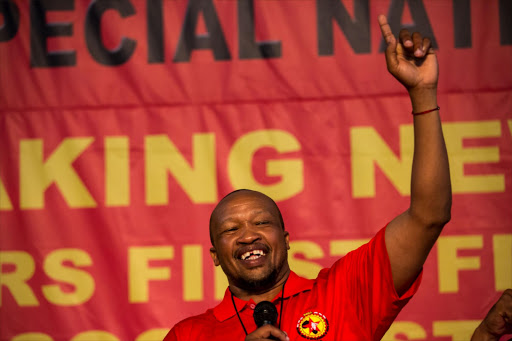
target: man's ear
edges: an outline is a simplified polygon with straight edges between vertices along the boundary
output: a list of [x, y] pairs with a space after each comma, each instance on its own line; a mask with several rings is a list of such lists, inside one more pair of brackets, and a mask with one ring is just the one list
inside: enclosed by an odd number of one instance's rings
[[210, 249], [210, 254], [215, 266], [219, 266], [220, 264], [218, 259], [217, 254], [215, 247], [212, 246]]
[[289, 241], [289, 233], [286, 231], [284, 231], [285, 241], [286, 249], [289, 250], [290, 250]]

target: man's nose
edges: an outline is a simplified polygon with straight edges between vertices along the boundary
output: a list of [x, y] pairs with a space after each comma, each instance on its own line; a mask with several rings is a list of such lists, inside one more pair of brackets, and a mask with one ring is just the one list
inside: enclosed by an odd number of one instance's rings
[[257, 240], [261, 239], [261, 235], [260, 235], [258, 230], [255, 225], [254, 227], [252, 224], [247, 223], [242, 226], [237, 242], [245, 244], [250, 243], [252, 243]]

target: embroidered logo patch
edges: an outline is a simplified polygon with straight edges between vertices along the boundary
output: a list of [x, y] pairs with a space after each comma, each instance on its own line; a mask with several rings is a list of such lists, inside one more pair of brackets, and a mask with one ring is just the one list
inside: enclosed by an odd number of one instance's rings
[[315, 340], [320, 339], [326, 335], [329, 329], [329, 325], [327, 319], [323, 314], [316, 312], [308, 312], [303, 315], [299, 320], [297, 324], [297, 330], [300, 335], [305, 338], [311, 340]]

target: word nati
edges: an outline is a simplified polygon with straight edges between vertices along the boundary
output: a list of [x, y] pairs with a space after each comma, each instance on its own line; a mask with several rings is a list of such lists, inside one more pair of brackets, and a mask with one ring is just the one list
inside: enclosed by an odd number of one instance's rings
[[[210, 50], [216, 61], [232, 60], [230, 45], [238, 46], [238, 57], [242, 60], [253, 59], [282, 58], [282, 42], [279, 38], [278, 28], [275, 34], [276, 38], [264, 41], [257, 41], [258, 21], [254, 19], [263, 17], [254, 15], [265, 10], [287, 13], [285, 6], [295, 6], [293, 11], [312, 7], [277, 1], [234, 0], [230, 1], [199, 0], [179, 1], [149, 0], [135, 2], [136, 6], [129, 0], [108, 1], [104, 0], [92, 0], [84, 13], [78, 13], [78, 17], [83, 21], [83, 36], [89, 55], [99, 64], [110, 66], [120, 65], [130, 61], [140, 42], [133, 38], [135, 31], [146, 30], [147, 63], [165, 63], [164, 33], [171, 34], [175, 31], [164, 31], [166, 16], [175, 18], [177, 13], [183, 13], [182, 7], [186, 6], [180, 31], [172, 62], [190, 62], [191, 54], [198, 50]], [[353, 17], [341, 0], [310, 0], [317, 10], [306, 13], [312, 22], [316, 22], [317, 34], [317, 52], [319, 56], [334, 55], [335, 30], [341, 30], [351, 48], [356, 54], [367, 54], [371, 52], [370, 0], [353, 0]], [[78, 22], [51, 20], [51, 13], [63, 12], [76, 19], [75, 8], [75, 0], [32, 0], [28, 2], [30, 26], [30, 59], [32, 67], [52, 67], [73, 66], [77, 64], [77, 50], [50, 49], [47, 41], [69, 37], [73, 39]], [[391, 0], [387, 14], [392, 31], [398, 32], [401, 27], [406, 2], [413, 24], [407, 26], [412, 30], [420, 31], [432, 38], [433, 46], [438, 47], [423, 1]], [[454, 48], [467, 48], [472, 46], [470, 1], [452, 0]], [[20, 7], [12, 0], [3, 0], [0, 4], [4, 24], [0, 28], [0, 42], [10, 41], [17, 35], [21, 20], [26, 18], [20, 14]], [[510, 1], [499, 0], [496, 24], [499, 28], [501, 45], [512, 45], [510, 13]], [[123, 21], [134, 20], [128, 28], [124, 28], [117, 42], [105, 43], [108, 20], [120, 22], [108, 13], [117, 13]], [[224, 15], [225, 6], [236, 6], [236, 34], [225, 33], [231, 18]], [[295, 32], [299, 32], [305, 23], [296, 22]], [[238, 37], [238, 44], [228, 41], [226, 37]], [[198, 32], [199, 23], [204, 23], [205, 31]], [[382, 40], [378, 51], [383, 52], [385, 45]], [[139, 17], [145, 14], [145, 20]], [[272, 19], [268, 24], [272, 27]], [[145, 10], [144, 14], [138, 13]]]

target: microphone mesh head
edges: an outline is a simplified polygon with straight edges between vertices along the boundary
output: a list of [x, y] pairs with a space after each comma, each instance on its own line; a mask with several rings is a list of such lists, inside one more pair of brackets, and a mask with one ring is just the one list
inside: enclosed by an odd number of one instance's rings
[[253, 314], [254, 320], [257, 326], [260, 327], [265, 324], [270, 324], [274, 325], [277, 321], [278, 313], [276, 308], [274, 304], [268, 301], [262, 301], [256, 305], [255, 309]]

